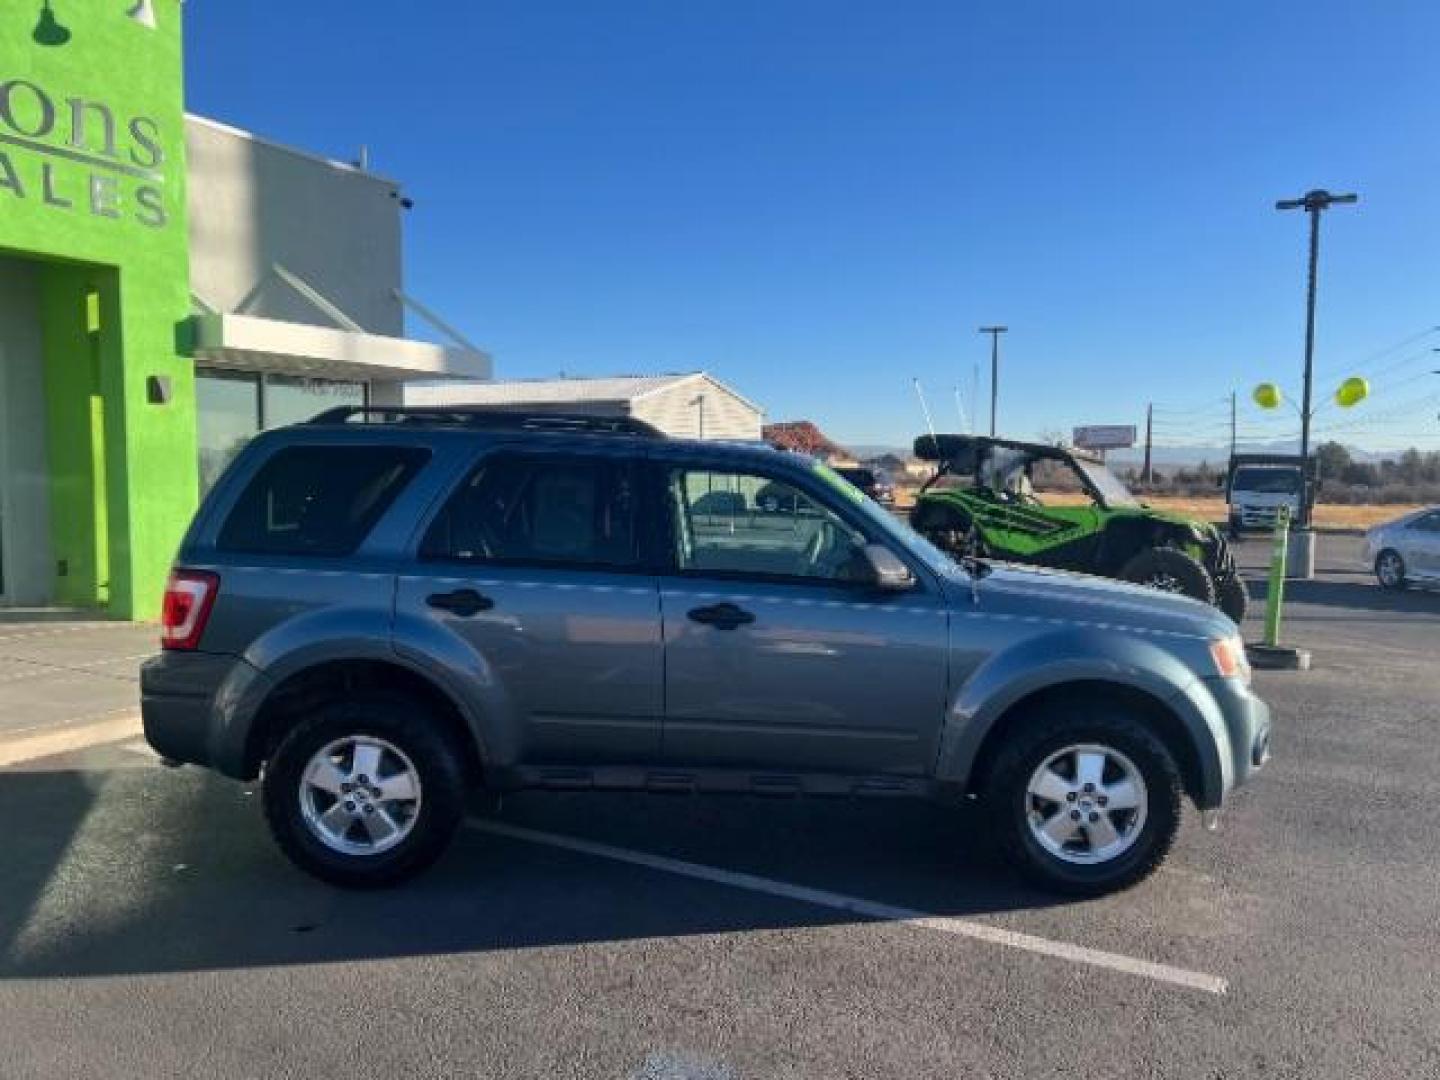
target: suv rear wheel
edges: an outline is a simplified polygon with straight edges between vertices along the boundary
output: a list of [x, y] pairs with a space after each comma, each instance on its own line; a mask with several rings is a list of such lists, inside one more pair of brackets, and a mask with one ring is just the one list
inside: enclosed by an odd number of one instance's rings
[[1139, 719], [1122, 711], [1093, 716], [1070, 714], [1062, 710], [1048, 709], [1033, 716], [1014, 731], [994, 763], [985, 792], [987, 805], [1002, 852], [1029, 881], [1048, 890], [1074, 895], [1096, 895], [1128, 887], [1152, 873], [1167, 856], [1180, 825], [1182, 784], [1173, 756]]
[[462, 817], [466, 789], [460, 756], [438, 719], [417, 702], [396, 694], [375, 694], [325, 703], [314, 716], [291, 728], [269, 759], [264, 773], [263, 798], [267, 821], [278, 845], [299, 868], [332, 884], [348, 887], [377, 887], [397, 883], [424, 870], [443, 853]]

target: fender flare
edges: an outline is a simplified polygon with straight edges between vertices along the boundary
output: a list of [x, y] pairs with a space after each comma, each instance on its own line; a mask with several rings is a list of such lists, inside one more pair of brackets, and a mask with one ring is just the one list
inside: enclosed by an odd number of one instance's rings
[[1231, 739], [1217, 702], [1196, 674], [1172, 654], [1140, 635], [1103, 633], [1072, 626], [1029, 638], [991, 656], [958, 688], [944, 722], [936, 766], [936, 779], [969, 789], [976, 779], [974, 770], [987, 739], [1014, 706], [1040, 692], [1071, 684], [1109, 684], [1146, 695], [1172, 715], [1184, 732], [1198, 768], [1196, 802], [1203, 809], [1217, 806], [1234, 783]]
[[[497, 684], [476, 654], [455, 657], [455, 642], [423, 642], [416, 648], [400, 649], [394, 644], [389, 614], [355, 609], [322, 609], [285, 622], [253, 641], [215, 695], [209, 734], [210, 759], [223, 774], [244, 778], [255, 771], [249, 757], [249, 740], [255, 724], [271, 695], [290, 678], [326, 664], [369, 661], [402, 669], [425, 681], [456, 710], [471, 738], [481, 761], [488, 764], [496, 750], [494, 725], [487, 723], [487, 688], [493, 697]], [[467, 685], [483, 688], [479, 693], [466, 693]], [[459, 661], [466, 665], [463, 674], [455, 668]]]

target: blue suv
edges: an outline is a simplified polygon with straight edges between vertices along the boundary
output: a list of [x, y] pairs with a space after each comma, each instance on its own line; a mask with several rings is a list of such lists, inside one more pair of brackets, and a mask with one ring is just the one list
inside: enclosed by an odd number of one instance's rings
[[637, 420], [438, 409], [340, 409], [252, 440], [208, 495], [182, 545], [165, 596], [161, 654], [142, 669], [145, 734], [159, 754], [243, 780], [263, 776], [264, 811], [279, 847], [303, 869], [342, 886], [375, 886], [403, 880], [438, 858], [461, 820], [469, 789], [624, 790], [830, 796], [913, 796], [982, 802], [992, 837], [1029, 878], [1051, 889], [1088, 895], [1133, 884], [1163, 861], [1179, 826], [1182, 796], [1209, 813], [1268, 756], [1270, 713], [1253, 692], [1236, 626], [1209, 605], [1097, 578], [946, 557], [821, 463], [764, 447], [667, 439]]

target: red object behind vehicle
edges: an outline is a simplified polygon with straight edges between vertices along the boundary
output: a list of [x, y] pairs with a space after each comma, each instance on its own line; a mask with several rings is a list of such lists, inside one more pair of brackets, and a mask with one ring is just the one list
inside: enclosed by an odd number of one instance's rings
[[194, 650], [198, 645], [219, 590], [220, 577], [212, 572], [178, 569], [172, 571], [167, 582], [163, 603], [161, 622], [161, 648], [168, 650]]

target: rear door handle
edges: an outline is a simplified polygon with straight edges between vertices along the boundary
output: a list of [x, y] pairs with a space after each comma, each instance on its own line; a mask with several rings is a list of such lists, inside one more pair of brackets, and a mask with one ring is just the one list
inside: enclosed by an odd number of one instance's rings
[[732, 630], [755, 621], [755, 615], [727, 601], [718, 604], [691, 609], [687, 614], [692, 621], [721, 629]]
[[494, 600], [470, 588], [463, 588], [446, 593], [436, 593], [428, 596], [425, 601], [430, 607], [447, 611], [461, 617], [469, 617], [494, 607]]

